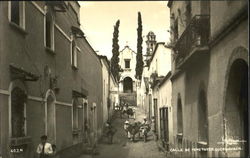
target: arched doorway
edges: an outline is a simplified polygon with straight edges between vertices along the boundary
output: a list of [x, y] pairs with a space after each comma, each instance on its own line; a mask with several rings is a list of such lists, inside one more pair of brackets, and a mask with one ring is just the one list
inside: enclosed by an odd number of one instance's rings
[[[207, 148], [208, 146], [208, 121], [207, 104], [207, 99], [205, 90], [202, 88], [201, 87], [198, 97], [198, 139], [199, 143], [203, 143]], [[207, 157], [207, 151], [201, 151], [200, 153], [200, 157]]]
[[182, 114], [183, 116], [182, 111], [182, 106], [181, 99], [182, 98], [178, 97], [177, 106], [177, 128], [178, 134], [183, 134], [183, 117]]
[[25, 93], [21, 88], [17, 87], [15, 87], [11, 92], [11, 121], [12, 137], [16, 138], [17, 137], [24, 137], [26, 133], [25, 117], [25, 109], [26, 101], [27, 97]]
[[205, 142], [208, 143], [208, 122], [207, 105], [207, 101], [206, 94], [204, 90], [200, 90], [198, 98], [198, 137], [199, 141]]
[[180, 94], [178, 94], [177, 105], [177, 139], [178, 147], [181, 148], [182, 148], [182, 144], [183, 132], [183, 117], [182, 104]]
[[46, 99], [45, 113], [46, 115], [46, 134], [48, 138], [48, 142], [55, 144], [56, 142], [56, 122], [55, 105], [55, 98], [52, 92], [49, 92], [49, 93]]
[[130, 77], [126, 77], [125, 79], [124, 77], [123, 84], [123, 89], [124, 93], [132, 93], [133, 91], [133, 81]]
[[[244, 60], [240, 59], [236, 59], [232, 64], [230, 68], [226, 92], [224, 115], [225, 122], [225, 139], [228, 140], [233, 140], [237, 142], [237, 147], [241, 147], [243, 150], [239, 152], [240, 151], [231, 152], [230, 151], [229, 156], [240, 157], [247, 157], [249, 152], [248, 131], [249, 133], [248, 120], [248, 66], [247, 64]], [[245, 143], [242, 141], [246, 141]], [[226, 144], [229, 146], [231, 145]]]

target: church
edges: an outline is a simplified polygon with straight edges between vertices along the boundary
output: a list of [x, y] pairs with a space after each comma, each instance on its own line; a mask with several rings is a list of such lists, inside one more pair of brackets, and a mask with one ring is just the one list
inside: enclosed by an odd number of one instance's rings
[[119, 57], [119, 64], [123, 71], [120, 74], [119, 87], [119, 91], [120, 103], [123, 104], [133, 105], [137, 105], [136, 99], [137, 85], [138, 82], [136, 78], [135, 79], [136, 70], [135, 72], [136, 64], [136, 52], [132, 50], [129, 46], [126, 45], [120, 52]]
[[[119, 55], [119, 64], [123, 71], [120, 73], [119, 88], [119, 95], [120, 103], [123, 104], [134, 105], [138, 105], [142, 104], [141, 100], [140, 99], [140, 87], [141, 81], [136, 79], [135, 77], [136, 73], [135, 68], [136, 70], [136, 52], [131, 49], [127, 44], [120, 52]], [[151, 31], [146, 35], [147, 39], [146, 44], [147, 46], [145, 55], [143, 55], [144, 65], [144, 74], [146, 70], [147, 71], [150, 60], [156, 45], [156, 35]]]

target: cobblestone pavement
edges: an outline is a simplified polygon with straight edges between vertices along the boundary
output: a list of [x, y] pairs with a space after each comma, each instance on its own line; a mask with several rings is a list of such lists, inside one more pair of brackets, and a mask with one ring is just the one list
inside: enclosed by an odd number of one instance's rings
[[[114, 144], [107, 144], [107, 139], [103, 138], [100, 144], [98, 144], [97, 150], [99, 154], [95, 155], [83, 155], [78, 158], [165, 158], [164, 153], [159, 151], [156, 143], [153, 139], [153, 137], [152, 133], [149, 133], [148, 140], [149, 141], [145, 142], [136, 138], [135, 142], [130, 142], [132, 141], [128, 140], [123, 129], [123, 124], [126, 120], [127, 119], [123, 118], [122, 119], [118, 117], [112, 122], [113, 126], [117, 129], [116, 135], [115, 133], [113, 140]], [[137, 121], [142, 121], [145, 114], [143, 114], [142, 110], [138, 108], [136, 110], [136, 116], [135, 120], [133, 119], [129, 119], [130, 122]]]

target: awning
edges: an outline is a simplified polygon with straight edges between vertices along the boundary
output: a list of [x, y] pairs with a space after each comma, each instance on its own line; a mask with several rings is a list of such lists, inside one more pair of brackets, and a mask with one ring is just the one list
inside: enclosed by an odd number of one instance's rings
[[77, 38], [84, 38], [85, 37], [84, 34], [81, 29], [75, 26], [71, 26], [71, 30], [72, 32], [76, 37]]
[[13, 65], [9, 65], [10, 69], [11, 80], [19, 79], [25, 81], [37, 81], [39, 78], [39, 76], [34, 74], [30, 72], [25, 71], [23, 68], [19, 68]]

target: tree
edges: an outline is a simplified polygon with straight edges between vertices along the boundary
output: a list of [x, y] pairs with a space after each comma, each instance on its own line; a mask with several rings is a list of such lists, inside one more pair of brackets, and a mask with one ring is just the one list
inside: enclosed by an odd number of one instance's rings
[[142, 13], [138, 12], [138, 21], [137, 36], [137, 49], [136, 64], [136, 78], [140, 80], [141, 80], [141, 78], [143, 70], [143, 64], [142, 49], [142, 44], [143, 40], [142, 35], [142, 25], [141, 14]]
[[120, 69], [119, 62], [119, 43], [118, 45], [119, 29], [120, 22], [118, 19], [115, 26], [114, 27], [113, 38], [112, 51], [112, 55], [113, 53], [111, 60], [111, 72], [113, 75], [115, 79], [117, 79], [118, 82], [119, 80], [119, 73]]

